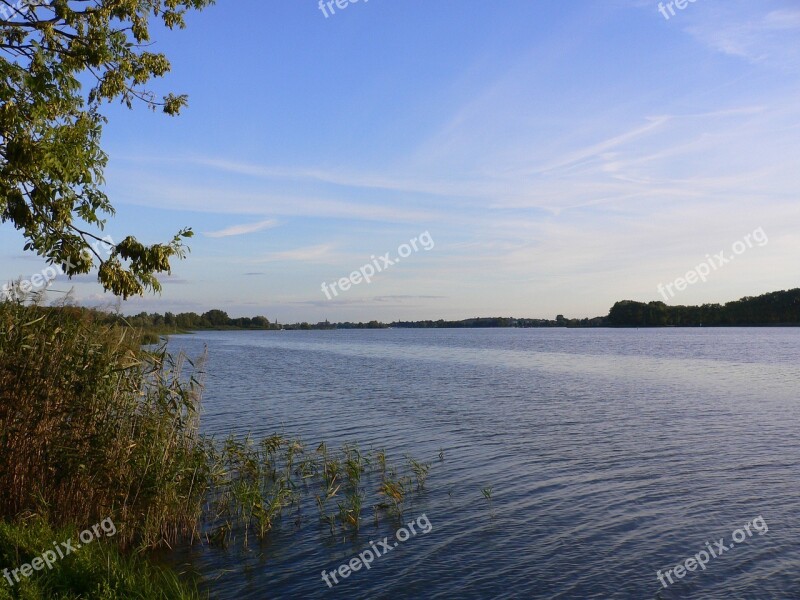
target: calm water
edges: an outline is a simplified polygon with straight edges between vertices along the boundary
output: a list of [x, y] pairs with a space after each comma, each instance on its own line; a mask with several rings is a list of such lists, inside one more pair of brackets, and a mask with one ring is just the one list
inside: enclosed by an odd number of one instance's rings
[[[394, 330], [310, 332], [216, 332], [174, 337], [170, 345], [197, 355], [208, 345], [204, 427], [208, 433], [248, 432], [264, 436], [278, 430], [312, 443], [353, 441], [384, 448], [399, 459], [405, 452], [433, 463], [426, 490], [406, 510], [407, 521], [425, 513], [434, 529], [416, 536], [329, 590], [321, 578], [321, 570], [331, 571], [397, 528], [398, 524], [372, 524], [370, 510], [358, 540], [332, 539], [312, 512], [298, 527], [287, 523], [268, 542], [245, 555], [200, 549], [188, 557], [209, 583], [212, 598], [710, 598], [800, 598], [800, 329], [594, 330]], [[728, 547], [733, 531], [761, 515], [769, 530], [751, 537], [665, 588], [656, 577], [723, 538]], [[491, 508], [480, 492], [487, 485], [493, 488]]]

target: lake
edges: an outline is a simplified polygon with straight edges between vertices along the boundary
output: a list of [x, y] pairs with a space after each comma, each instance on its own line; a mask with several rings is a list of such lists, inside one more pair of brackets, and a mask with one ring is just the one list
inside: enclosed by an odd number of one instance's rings
[[[173, 558], [200, 571], [212, 598], [693, 598], [800, 598], [800, 397], [800, 329], [725, 329], [503, 329], [210, 332], [171, 337], [170, 348], [196, 355], [208, 348], [202, 429], [221, 438], [232, 432], [265, 436], [277, 431], [302, 438], [312, 449], [323, 439], [331, 446], [351, 441], [432, 463], [427, 485], [406, 507], [403, 522], [373, 521], [370, 508], [357, 537], [332, 536], [316, 514], [308, 511], [299, 522], [285, 522], [264, 542], [245, 553], [200, 547]], [[333, 571], [403, 525], [424, 515], [431, 526], [329, 587], [320, 574]]]

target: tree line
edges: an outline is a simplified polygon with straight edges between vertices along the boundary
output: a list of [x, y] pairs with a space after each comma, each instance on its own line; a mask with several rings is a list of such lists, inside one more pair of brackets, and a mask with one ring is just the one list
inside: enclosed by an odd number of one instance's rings
[[714, 326], [800, 326], [800, 288], [795, 289], [772, 292], [754, 297], [746, 297], [724, 304], [704, 304], [700, 306], [669, 306], [659, 300], [647, 303], [626, 300], [615, 303], [606, 320], [609, 327], [685, 327]]
[[315, 323], [301, 322], [280, 324], [263, 316], [247, 317], [230, 317], [224, 310], [214, 309], [200, 314], [193, 312], [159, 314], [142, 312], [131, 316], [105, 314], [104, 320], [152, 331], [171, 332], [211, 329], [286, 330], [384, 329], [389, 328], [417, 329], [428, 328], [543, 328], [652, 327], [749, 326], [800, 325], [800, 288], [790, 290], [773, 292], [754, 297], [746, 297], [724, 304], [704, 304], [700, 306], [670, 306], [660, 301], [644, 302], [625, 300], [616, 302], [605, 317], [570, 319], [558, 314], [555, 319], [544, 319], [501, 317], [478, 317], [460, 320], [431, 320], [382, 322], [375, 320], [364, 322], [331, 322], [327, 320]]

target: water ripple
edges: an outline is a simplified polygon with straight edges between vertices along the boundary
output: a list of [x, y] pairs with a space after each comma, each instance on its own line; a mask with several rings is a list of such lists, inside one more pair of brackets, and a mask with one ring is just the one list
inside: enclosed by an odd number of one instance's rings
[[[221, 437], [232, 431], [267, 435], [279, 429], [312, 443], [356, 441], [363, 446], [384, 447], [397, 457], [407, 452], [433, 464], [427, 491], [406, 510], [409, 520], [425, 512], [434, 527], [429, 535], [415, 537], [329, 591], [319, 576], [357, 554], [370, 540], [393, 534], [392, 524], [365, 525], [358, 540], [332, 540], [313, 518], [294, 531], [293, 525], [280, 528], [265, 545], [245, 556], [201, 548], [172, 558], [202, 570], [215, 598], [662, 598], [800, 598], [798, 484], [800, 477], [800, 441], [797, 437], [800, 331], [793, 329], [729, 329], [719, 330], [419, 330], [307, 332], [214, 332], [173, 338], [171, 344], [197, 355], [206, 343], [209, 353], [204, 429]], [[760, 515], [770, 528], [664, 589], [655, 572], [669, 570]], [[493, 487], [491, 503], [482, 498], [481, 488]], [[435, 459], [444, 448], [445, 462]]]

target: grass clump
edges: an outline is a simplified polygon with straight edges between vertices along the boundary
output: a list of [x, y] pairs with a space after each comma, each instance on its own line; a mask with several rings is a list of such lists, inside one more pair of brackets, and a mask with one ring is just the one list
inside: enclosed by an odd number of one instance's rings
[[[0, 600], [41, 600], [60, 599], [67, 600], [89, 598], [101, 600], [121, 599], [162, 600], [193, 600], [201, 598], [196, 590], [179, 579], [173, 571], [155, 565], [136, 555], [126, 555], [119, 552], [113, 543], [98, 540], [53, 563], [52, 568], [34, 572], [28, 579], [19, 573], [20, 583], [9, 573], [14, 585], [10, 586], [4, 577], [0, 576]], [[33, 516], [10, 523], [0, 523], [0, 569], [8, 565], [9, 570], [27, 564], [47, 550], [52, 550], [54, 542], [76, 539], [77, 531], [66, 528], [54, 530], [44, 519]]]

